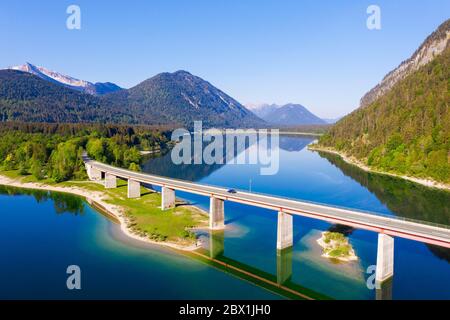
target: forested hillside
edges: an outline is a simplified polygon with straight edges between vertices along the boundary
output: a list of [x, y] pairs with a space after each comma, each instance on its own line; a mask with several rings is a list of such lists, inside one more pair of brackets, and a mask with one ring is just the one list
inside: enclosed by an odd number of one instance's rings
[[446, 183], [450, 182], [450, 114], [449, 110], [450, 96], [450, 45], [439, 55], [427, 64], [395, 84], [391, 90], [366, 107], [358, 109], [339, 121], [326, 135], [321, 138], [319, 144], [326, 147], [330, 147], [364, 161], [371, 167], [385, 171], [432, 179]]
[[33, 175], [37, 180], [50, 179], [57, 182], [73, 179], [86, 179], [86, 174], [81, 155], [85, 149], [92, 158], [99, 161], [138, 171], [141, 158], [140, 150], [159, 149], [168, 142], [168, 132], [164, 132], [154, 129], [142, 128], [135, 128], [128, 126], [77, 125], [69, 124], [65, 125], [57, 124], [14, 124], [8, 123], [0, 127], [0, 171], [18, 170], [20, 175]]
[[110, 106], [101, 103], [99, 99], [91, 95], [82, 93], [44, 80], [32, 74], [14, 70], [0, 70], [0, 121], [56, 122], [62, 123], [79, 122], [90, 122], [125, 123], [129, 122], [131, 118], [128, 113], [119, 107], [115, 109]]

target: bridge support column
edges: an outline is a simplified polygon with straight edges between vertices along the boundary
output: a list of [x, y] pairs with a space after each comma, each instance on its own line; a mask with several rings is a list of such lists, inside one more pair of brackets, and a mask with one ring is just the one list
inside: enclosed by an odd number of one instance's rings
[[292, 215], [282, 212], [278, 212], [277, 236], [277, 249], [280, 250], [293, 246], [293, 219]]
[[90, 180], [92, 180], [97, 181], [102, 179], [102, 171], [99, 170], [95, 168], [88, 164], [86, 167], [87, 174]]
[[163, 186], [161, 190], [161, 194], [162, 198], [161, 201], [161, 210], [164, 210], [175, 207], [175, 191], [172, 189]]
[[394, 238], [385, 234], [378, 233], [378, 238], [377, 259], [376, 270], [376, 276], [375, 278], [376, 282], [380, 284], [385, 281], [389, 279], [393, 276], [394, 262]]
[[131, 179], [128, 179], [128, 198], [139, 198], [140, 196], [140, 183]]
[[216, 231], [210, 231], [209, 248], [210, 246], [210, 258], [214, 259], [224, 254], [224, 230], [220, 230]]
[[114, 175], [107, 173], [105, 173], [105, 180], [104, 182], [105, 188], [116, 188], [117, 186], [117, 177]]
[[210, 201], [210, 202], [209, 225], [210, 229], [222, 229], [225, 227], [224, 222], [224, 200], [213, 197], [212, 198], [211, 196]]
[[379, 283], [379, 288], [376, 288], [376, 300], [392, 300], [393, 284], [393, 278], [391, 277], [384, 282], [380, 284]]
[[287, 248], [283, 250], [277, 250], [277, 282], [280, 286], [281, 285], [290, 279], [292, 275], [292, 246], [291, 248]]

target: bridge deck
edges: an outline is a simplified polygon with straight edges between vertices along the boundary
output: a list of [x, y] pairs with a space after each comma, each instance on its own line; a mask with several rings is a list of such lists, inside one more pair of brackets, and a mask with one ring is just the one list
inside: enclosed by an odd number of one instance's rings
[[234, 194], [227, 192], [228, 188], [217, 187], [154, 175], [140, 173], [104, 164], [90, 159], [87, 156], [83, 156], [84, 162], [103, 172], [109, 173], [125, 179], [131, 179], [143, 183], [161, 186], [165, 186], [175, 190], [179, 190], [206, 196], [211, 196], [226, 200], [298, 215], [319, 219], [333, 223], [337, 223], [354, 227], [401, 237], [450, 248], [450, 228], [412, 221], [404, 220], [400, 218], [383, 216], [350, 209], [346, 209], [294, 200], [273, 196], [239, 191]]

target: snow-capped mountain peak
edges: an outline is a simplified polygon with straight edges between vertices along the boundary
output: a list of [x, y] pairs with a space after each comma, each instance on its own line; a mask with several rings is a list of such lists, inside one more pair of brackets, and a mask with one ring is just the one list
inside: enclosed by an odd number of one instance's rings
[[115, 91], [122, 89], [115, 84], [107, 83], [109, 90], [105, 90], [105, 84], [101, 83], [92, 83], [87, 81], [74, 78], [48, 69], [40, 66], [36, 66], [28, 62], [22, 65], [14, 66], [7, 68], [8, 69], [17, 70], [30, 73], [35, 75], [45, 80], [55, 83], [80, 91], [93, 95], [102, 94]]

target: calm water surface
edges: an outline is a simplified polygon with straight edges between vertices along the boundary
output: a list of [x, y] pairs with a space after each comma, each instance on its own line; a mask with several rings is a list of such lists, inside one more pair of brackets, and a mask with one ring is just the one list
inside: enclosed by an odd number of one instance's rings
[[[23, 195], [24, 189], [6, 188], [0, 186], [0, 213], [2, 220], [0, 227], [0, 299], [30, 298], [35, 299], [89, 299], [93, 298], [130, 299], [228, 299], [237, 298], [280, 299], [281, 297], [250, 283], [243, 281], [200, 262], [157, 246], [136, 243], [125, 238], [121, 233], [118, 226], [91, 208], [80, 198], [64, 194], [30, 191]], [[81, 269], [81, 290], [69, 291], [66, 286], [66, 270], [68, 265], [78, 265]]]
[[[0, 188], [0, 240], [2, 244], [0, 248], [0, 298], [172, 298], [176, 299], [231, 298], [274, 299], [280, 296], [195, 260], [172, 251], [153, 246], [138, 244], [123, 237], [115, 224], [88, 206], [80, 198], [55, 193], [31, 192], [27, 194], [11, 188]], [[173, 165], [169, 154], [149, 160], [143, 165], [142, 171], [204, 183], [241, 189], [342, 206], [450, 225], [450, 194], [424, 188], [408, 182], [384, 176], [369, 174], [345, 163], [337, 157], [310, 151], [305, 148], [314, 138], [294, 136], [283, 136], [280, 141], [280, 170], [275, 176], [260, 176], [258, 165]], [[376, 292], [367, 288], [366, 281], [370, 274], [366, 273], [368, 267], [376, 263], [377, 233], [336, 226], [310, 218], [294, 217], [294, 248], [277, 256], [276, 247], [276, 212], [244, 205], [225, 202], [226, 231], [217, 233], [198, 232], [206, 250], [218, 260], [234, 261], [275, 279], [289, 287], [302, 286], [332, 298], [357, 299], [375, 299]], [[450, 254], [449, 250], [399, 238], [395, 238], [395, 278], [382, 292], [384, 297], [396, 299], [415, 298], [450, 299]], [[316, 242], [322, 231], [336, 228], [347, 234], [359, 258], [358, 262], [337, 264], [321, 257], [321, 252]], [[82, 291], [70, 291], [66, 289], [66, 267], [72, 264], [80, 265], [82, 272]], [[177, 192], [177, 196], [185, 199], [208, 210], [209, 198]]]
[[[370, 174], [343, 162], [339, 157], [307, 150], [306, 146], [313, 141], [313, 137], [281, 136], [279, 145], [280, 157], [280, 170], [275, 176], [261, 176], [259, 165], [191, 165], [177, 166], [173, 165], [169, 154], [148, 161], [143, 167], [146, 172], [195, 181], [202, 183], [258, 192], [323, 203], [441, 224], [450, 225], [450, 193], [428, 189], [412, 183], [386, 176]], [[367, 268], [376, 263], [377, 233], [332, 225], [318, 220], [294, 216], [294, 247], [288, 258], [290, 266], [280, 278], [288, 284], [296, 284], [309, 288], [333, 298], [355, 299], [375, 299], [376, 292], [367, 288], [366, 281], [371, 274], [366, 272]], [[248, 265], [270, 274], [280, 276], [280, 267], [277, 263], [276, 242], [277, 213], [273, 211], [235, 203], [225, 202], [225, 220], [227, 227], [224, 233], [222, 256]], [[417, 298], [437, 298], [450, 299], [450, 250], [400, 238], [395, 238], [395, 272], [393, 281], [383, 294], [394, 299]], [[316, 243], [322, 231], [337, 228], [347, 234], [359, 258], [358, 262], [336, 264], [320, 256], [320, 249]], [[188, 200], [207, 210], [209, 205], [209, 198], [178, 192], [178, 196]], [[205, 233], [202, 237], [211, 237]]]

